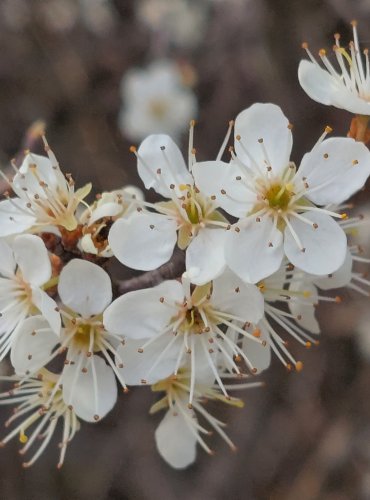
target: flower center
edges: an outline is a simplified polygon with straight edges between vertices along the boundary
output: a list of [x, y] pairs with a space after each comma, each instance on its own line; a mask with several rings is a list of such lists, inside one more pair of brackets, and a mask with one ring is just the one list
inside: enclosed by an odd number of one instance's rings
[[166, 114], [168, 109], [168, 105], [166, 101], [162, 99], [153, 99], [149, 104], [149, 109], [150, 113], [154, 118], [158, 119], [162, 119], [164, 118]]
[[265, 196], [270, 208], [275, 209], [280, 209], [285, 210], [288, 208], [292, 195], [291, 185], [287, 184], [283, 185], [277, 183], [272, 185], [266, 192]]
[[101, 351], [101, 341], [105, 331], [101, 321], [100, 317], [93, 317], [87, 320], [87, 319], [78, 317], [71, 320], [65, 318], [66, 337], [73, 336], [69, 342], [70, 346], [72, 344], [77, 350], [91, 353]]
[[200, 334], [204, 333], [206, 327], [203, 320], [198, 308], [194, 307], [187, 310], [184, 317], [183, 322], [179, 325], [179, 330], [183, 332], [187, 331], [191, 331], [191, 333]]

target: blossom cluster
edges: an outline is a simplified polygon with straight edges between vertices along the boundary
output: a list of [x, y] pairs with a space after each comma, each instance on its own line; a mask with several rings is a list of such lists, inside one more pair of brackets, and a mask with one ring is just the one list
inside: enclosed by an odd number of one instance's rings
[[[190, 122], [187, 162], [169, 134], [151, 134], [137, 147], [130, 148], [137, 159], [138, 173], [146, 189], [153, 189], [161, 200], [149, 203], [139, 188], [131, 186], [99, 194], [93, 203], [86, 201], [92, 188], [91, 184], [77, 188], [71, 175], [63, 173], [44, 136], [45, 157], [27, 151], [20, 167], [13, 161], [14, 177], [1, 174], [9, 187], [0, 206], [0, 359], [9, 358], [15, 374], [0, 377], [7, 389], [1, 393], [0, 404], [16, 406], [6, 425], [12, 429], [1, 439], [2, 446], [18, 435], [22, 454], [30, 454], [24, 466], [31, 466], [44, 451], [60, 422], [62, 429], [58, 466], [62, 466], [68, 444], [84, 422], [96, 423], [105, 417], [116, 404], [119, 389], [126, 393], [132, 386], [149, 386], [161, 395], [149, 412], [166, 411], [154, 435], [160, 455], [173, 467], [182, 469], [195, 461], [197, 444], [210, 454], [209, 434], [214, 430], [233, 451], [236, 447], [224, 429], [225, 425], [205, 407], [208, 399], [241, 409], [243, 402], [233, 392], [263, 385], [256, 376], [269, 368], [272, 356], [278, 358], [288, 371], [302, 371], [303, 365], [286, 346], [289, 337], [308, 348], [317, 343], [320, 327], [314, 313], [320, 301], [339, 303], [340, 297], [327, 291], [348, 287], [366, 295], [369, 283], [355, 267], [358, 262], [369, 262], [352, 239], [352, 229], [363, 222], [360, 216], [350, 216], [348, 199], [363, 187], [370, 174], [370, 152], [363, 141], [350, 137], [326, 137], [333, 131], [327, 126], [315, 145], [304, 155], [299, 166], [291, 160], [292, 125], [277, 105], [256, 103], [243, 111], [230, 124], [216, 159], [198, 162], [194, 145], [194, 121]], [[327, 103], [335, 104], [368, 86], [368, 65], [364, 74], [355, 30], [351, 67], [346, 69], [341, 46], [335, 50], [344, 75], [335, 74], [325, 55], [323, 60], [331, 75], [323, 75], [316, 62], [301, 62], [299, 76], [304, 88], [321, 75], [320, 92], [328, 82]], [[146, 279], [134, 278], [132, 287], [115, 279], [110, 266], [111, 258], [134, 270], [156, 273], [157, 284], [149, 286]], [[161, 279], [163, 267], [178, 254], [183, 268], [175, 270], [171, 279]], [[357, 103], [367, 98], [362, 95], [353, 98]], [[331, 93], [335, 81], [338, 94]]]

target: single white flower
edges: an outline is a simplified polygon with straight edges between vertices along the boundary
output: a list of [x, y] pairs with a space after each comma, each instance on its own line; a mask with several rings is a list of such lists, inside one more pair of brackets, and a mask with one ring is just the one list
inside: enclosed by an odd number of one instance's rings
[[18, 405], [13, 409], [13, 414], [5, 423], [6, 427], [18, 422], [8, 435], [0, 441], [0, 446], [4, 446], [14, 437], [19, 436], [19, 441], [24, 445], [20, 451], [21, 456], [26, 454], [32, 447], [36, 450], [30, 460], [23, 463], [23, 467], [29, 467], [34, 464], [44, 451], [52, 438], [59, 422], [63, 421], [63, 432], [60, 444], [60, 452], [58, 468], [62, 467], [65, 457], [67, 446], [80, 428], [80, 424], [74, 410], [66, 405], [63, 399], [61, 387], [57, 385], [58, 376], [44, 368], [32, 377], [25, 380], [18, 376], [5, 376], [0, 380], [12, 383], [14, 388], [0, 395], [0, 405]]
[[[233, 397], [226, 398], [217, 385], [214, 385], [214, 377], [212, 371], [207, 367], [206, 360], [203, 360], [205, 364], [198, 372], [194, 386], [192, 389], [191, 372], [188, 366], [183, 367], [176, 376], [171, 376], [152, 385], [152, 390], [156, 392], [165, 392], [164, 396], [151, 407], [150, 413], [153, 414], [163, 409], [168, 410], [155, 432], [155, 438], [158, 451], [164, 460], [172, 467], [178, 469], [186, 468], [194, 462], [196, 457], [196, 447], [198, 443], [209, 455], [214, 453], [203, 437], [211, 435], [214, 430], [228, 445], [232, 451], [236, 451], [236, 447], [224, 430], [225, 424], [210, 413], [202, 404], [208, 401], [219, 401], [235, 407], [241, 408], [245, 405], [241, 399]], [[260, 382], [248, 383], [242, 384], [225, 384], [228, 389], [242, 389], [260, 386]], [[190, 391], [195, 391], [191, 408], [188, 404]], [[198, 416], [209, 425], [210, 429], [205, 428], [198, 420]], [[202, 366], [202, 358], [198, 362]], [[226, 382], [232, 382], [228, 378]]]
[[337, 62], [337, 68], [332, 64], [327, 56], [326, 50], [320, 49], [319, 55], [324, 67], [319, 64], [308, 48], [308, 44], [304, 42], [303, 47], [306, 51], [311, 61], [304, 60], [300, 62], [298, 73], [299, 82], [304, 90], [313, 100], [326, 105], [331, 105], [359, 115], [370, 115], [370, 77], [369, 70], [368, 49], [363, 50], [364, 59], [360, 48], [357, 30], [357, 23], [352, 21], [353, 31], [353, 40], [349, 45], [349, 50], [340, 45], [340, 37], [338, 33], [334, 35], [335, 41], [333, 49]]
[[[192, 274], [193, 283], [203, 284], [220, 275], [225, 268], [224, 245], [226, 230], [230, 225], [217, 209], [217, 204], [205, 196], [195, 185], [191, 170], [194, 161], [193, 138], [194, 123], [191, 122], [189, 146], [189, 164], [187, 168], [180, 150], [171, 138], [165, 135], [151, 135], [142, 142], [136, 154], [138, 159], [138, 172], [147, 189], [152, 188], [159, 194], [169, 199], [169, 201], [152, 204], [143, 201], [140, 205], [157, 211], [150, 212], [139, 207], [137, 211], [127, 218], [120, 219], [113, 224], [108, 237], [111, 249], [120, 262], [134, 269], [147, 270], [155, 269], [169, 260], [176, 244], [182, 249], [186, 249], [186, 270]], [[231, 124], [227, 136], [231, 131]]]
[[[237, 332], [238, 336], [248, 337], [258, 343], [262, 342], [242, 329], [235, 321], [256, 325], [263, 315], [263, 298], [257, 287], [244, 283], [232, 273], [225, 273], [211, 283], [191, 289], [190, 279], [185, 274], [181, 281], [166, 281], [153, 288], [130, 292], [118, 298], [105, 310], [103, 321], [109, 331], [127, 338], [126, 344], [118, 348], [119, 359], [123, 360], [122, 374], [132, 383], [153, 383], [170, 373], [176, 374], [189, 358], [191, 374], [191, 387], [189, 399], [191, 405], [194, 394], [194, 386], [198, 370], [203, 368], [196, 363], [197, 356], [201, 353], [226, 397], [228, 396], [219, 374], [220, 365], [239, 374], [243, 372], [235, 363], [233, 356], [237, 356], [243, 359], [249, 369], [254, 373], [255, 369], [248, 357], [230, 337], [225, 333], [227, 329]], [[136, 341], [136, 344], [130, 345], [131, 341]], [[135, 369], [137, 363], [141, 369]]]
[[125, 74], [121, 84], [123, 103], [123, 107], [119, 117], [119, 125], [123, 134], [132, 140], [138, 141], [150, 134], [157, 133], [167, 133], [176, 137], [186, 130], [190, 120], [195, 118], [197, 114], [197, 100], [192, 90], [182, 82], [182, 77], [179, 66], [171, 61], [163, 60], [154, 62], [145, 69], [133, 69]]
[[106, 272], [98, 266], [86, 261], [74, 259], [63, 268], [59, 278], [58, 290], [61, 301], [60, 312], [63, 319], [63, 327], [58, 337], [49, 327], [42, 316], [36, 316], [27, 319], [18, 327], [17, 335], [11, 355], [11, 362], [17, 374], [25, 375], [34, 373], [61, 353], [65, 353], [64, 367], [58, 380], [57, 387], [63, 386], [63, 397], [66, 404], [72, 406], [79, 417], [87, 421], [96, 421], [104, 417], [114, 406], [117, 396], [116, 374], [125, 391], [126, 386], [117, 365], [121, 365], [122, 361], [115, 363], [111, 356], [119, 357], [116, 347], [123, 339], [105, 329], [102, 319], [103, 311], [112, 301], [112, 290], [110, 278]]
[[43, 289], [53, 285], [51, 264], [47, 250], [41, 238], [34, 235], [20, 235], [15, 237], [11, 247], [4, 239], [0, 239], [0, 359], [3, 359], [12, 347], [17, 336], [17, 328], [29, 315], [40, 313], [44, 316], [45, 321], [55, 334], [59, 334], [61, 323], [60, 315], [56, 310], [57, 304]]
[[107, 237], [109, 229], [113, 222], [119, 218], [128, 216], [137, 206], [137, 201], [143, 200], [144, 196], [141, 190], [134, 186], [127, 186], [121, 189], [109, 192], [103, 192], [94, 203], [83, 212], [79, 218], [79, 224], [83, 224], [82, 233], [83, 235], [79, 243], [79, 248], [84, 252], [107, 258], [112, 257], [113, 254], [109, 246]]
[[196, 186], [213, 199], [224, 209], [239, 220], [228, 233], [225, 248], [225, 256], [228, 266], [244, 280], [255, 283], [278, 270], [285, 254], [292, 264], [308, 273], [319, 275], [332, 273], [342, 265], [346, 254], [346, 234], [332, 217], [345, 218], [347, 214], [338, 214], [328, 209], [324, 205], [341, 203], [362, 187], [370, 173], [370, 154], [365, 145], [348, 138], [334, 138], [323, 140], [326, 132], [311, 151], [304, 155], [299, 170], [290, 160], [292, 141], [291, 126], [279, 107], [272, 104], [255, 104], [238, 115], [235, 124], [235, 155], [232, 151], [232, 160], [230, 164], [219, 161], [197, 163], [192, 167]]
[[48, 158], [31, 153], [27, 153], [19, 169], [13, 164], [16, 171], [15, 177], [11, 181], [0, 170], [0, 175], [5, 178], [16, 197], [8, 195], [6, 200], [0, 202], [0, 236], [5, 236], [21, 233], [25, 231], [39, 232], [50, 226], [61, 227], [69, 231], [76, 229], [78, 223], [75, 214], [77, 207], [89, 193], [91, 189], [91, 183], [75, 191], [74, 182], [70, 176], [65, 176], [61, 171], [55, 156], [44, 139], [47, 154]]

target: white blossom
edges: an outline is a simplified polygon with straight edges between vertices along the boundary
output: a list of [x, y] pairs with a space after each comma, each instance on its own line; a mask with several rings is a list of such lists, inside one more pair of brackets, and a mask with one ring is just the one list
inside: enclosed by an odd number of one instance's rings
[[57, 387], [63, 386], [63, 397], [66, 404], [72, 406], [79, 417], [87, 421], [96, 421], [104, 417], [114, 406], [117, 396], [116, 374], [125, 391], [126, 385], [112, 356], [120, 357], [115, 348], [122, 338], [106, 330], [102, 321], [103, 310], [110, 304], [112, 298], [111, 282], [107, 273], [97, 265], [78, 259], [73, 259], [63, 269], [59, 278], [58, 290], [61, 301], [60, 310], [63, 320], [63, 327], [59, 336], [50, 329], [42, 316], [34, 316], [25, 320], [18, 329], [17, 336], [11, 354], [11, 362], [17, 374], [24, 375], [35, 373], [61, 353], [65, 354], [64, 368], [58, 380]]
[[[244, 283], [229, 271], [211, 283], [193, 288], [188, 277], [184, 275], [181, 282], [173, 280], [164, 282], [154, 288], [130, 292], [118, 298], [105, 310], [103, 321], [109, 331], [127, 338], [125, 345], [118, 348], [118, 354], [123, 361], [122, 374], [131, 384], [153, 383], [171, 373], [176, 375], [181, 367], [189, 360], [191, 373], [191, 388], [189, 399], [191, 404], [194, 394], [194, 386], [198, 370], [202, 368], [196, 361], [199, 354], [203, 356], [225, 396], [228, 396], [219, 373], [220, 366], [238, 374], [243, 373], [233, 359], [234, 354], [243, 360], [253, 374], [256, 370], [248, 357], [226, 331], [227, 329], [261, 344], [261, 341], [238, 326], [237, 322], [247, 323], [251, 326], [259, 321], [263, 314], [263, 298], [257, 287]], [[140, 369], [134, 369], [138, 365]]]
[[[204, 195], [195, 185], [191, 170], [194, 161], [193, 138], [193, 123], [191, 123], [190, 132], [188, 169], [178, 147], [168, 135], [151, 135], [144, 140], [136, 153], [138, 160], [138, 172], [147, 189], [152, 188], [159, 194], [169, 199], [169, 201], [152, 204], [143, 202], [136, 212], [127, 218], [120, 219], [113, 224], [109, 234], [109, 244], [115, 256], [124, 264], [134, 269], [147, 270], [155, 269], [169, 260], [176, 244], [182, 249], [186, 249], [186, 270], [191, 273], [193, 282], [197, 284], [203, 284], [220, 275], [225, 268], [224, 245], [226, 230], [230, 225], [217, 209], [218, 205]], [[141, 207], [153, 208], [156, 212], [150, 212]]]
[[59, 334], [61, 324], [60, 315], [56, 310], [57, 304], [46, 292], [45, 288], [53, 285], [51, 265], [47, 250], [41, 238], [34, 235], [20, 235], [15, 237], [11, 247], [4, 239], [0, 239], [0, 359], [3, 359], [12, 347], [17, 336], [19, 327], [30, 314], [40, 313], [44, 316], [46, 324], [55, 334]]
[[1, 377], [2, 381], [10, 382], [14, 385], [12, 389], [0, 394], [0, 405], [17, 405], [13, 411], [13, 415], [5, 422], [6, 428], [16, 422], [15, 426], [6, 437], [1, 440], [0, 446], [3, 446], [13, 438], [19, 435], [19, 441], [24, 445], [19, 453], [24, 456], [32, 447], [36, 450], [29, 461], [23, 463], [23, 467], [28, 467], [34, 464], [44, 451], [52, 438], [59, 422], [63, 422], [63, 432], [60, 444], [60, 452], [58, 468], [63, 465], [67, 447], [81, 426], [74, 411], [63, 400], [61, 388], [58, 384], [58, 376], [43, 368], [34, 376], [25, 380], [18, 376], [9, 376]]
[[[337, 67], [331, 63], [327, 56], [326, 50], [320, 49], [319, 54], [323, 68], [317, 61], [308, 48], [308, 44], [304, 42], [304, 46], [311, 61], [304, 60], [300, 62], [298, 73], [299, 82], [306, 93], [314, 100], [320, 103], [337, 107], [359, 115], [370, 115], [370, 82], [368, 50], [363, 50], [363, 55], [360, 48], [356, 22], [352, 22], [353, 30], [353, 41], [350, 42], [348, 50], [340, 44], [340, 37], [338, 33], [334, 35], [335, 41], [333, 48], [337, 63]], [[363, 59], [364, 53], [365, 63]]]
[[0, 201], [0, 236], [5, 236], [21, 233], [25, 231], [39, 232], [49, 226], [61, 227], [69, 231], [76, 229], [77, 223], [75, 212], [78, 206], [91, 190], [91, 183], [77, 190], [74, 187], [74, 182], [70, 176], [64, 176], [54, 155], [44, 139], [48, 158], [31, 153], [27, 153], [19, 170], [13, 162], [16, 173], [13, 179], [8, 179], [0, 170], [1, 174], [9, 184], [16, 197], [7, 196], [7, 200]]
[[119, 118], [119, 123], [122, 133], [131, 140], [138, 141], [153, 133], [167, 133], [176, 137], [186, 130], [190, 120], [196, 118], [197, 112], [197, 100], [191, 88], [183, 83], [179, 66], [173, 62], [165, 60], [153, 61], [146, 69], [132, 69], [123, 76], [121, 87], [123, 106]]
[[305, 154], [298, 170], [290, 160], [292, 144], [291, 126], [279, 107], [271, 104], [255, 104], [238, 115], [235, 124], [235, 151], [229, 164], [221, 161], [196, 163], [192, 168], [197, 187], [210, 196], [224, 209], [239, 220], [228, 233], [225, 248], [225, 259], [229, 267], [243, 279], [249, 282], [257, 282], [278, 270], [285, 254], [292, 264], [308, 273], [319, 275], [332, 273], [342, 265], [346, 254], [346, 235], [334, 218], [344, 219], [346, 214], [330, 211], [325, 205], [341, 203], [362, 187], [370, 173], [370, 154], [365, 145], [348, 138], [334, 138], [323, 140], [327, 131], [310, 152]]

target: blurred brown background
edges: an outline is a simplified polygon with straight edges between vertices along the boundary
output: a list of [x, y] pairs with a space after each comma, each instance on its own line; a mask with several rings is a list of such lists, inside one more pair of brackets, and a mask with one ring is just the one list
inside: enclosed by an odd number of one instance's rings
[[[216, 156], [229, 120], [242, 109], [257, 101], [278, 103], [294, 125], [294, 158], [298, 163], [302, 154], [311, 148], [326, 124], [331, 124], [338, 135], [345, 135], [351, 118], [348, 113], [314, 103], [300, 89], [296, 76], [298, 62], [304, 56], [300, 42], [308, 41], [313, 50], [331, 46], [333, 33], [340, 31], [345, 41], [351, 39], [349, 20], [358, 18], [361, 43], [370, 43], [370, 0], [195, 0], [181, 3], [199, 6], [202, 22], [187, 27], [195, 37], [186, 43], [171, 40], [160, 28], [153, 31], [138, 13], [142, 0], [0, 0], [0, 163], [6, 168], [9, 159], [19, 151], [27, 127], [38, 118], [46, 121], [48, 138], [64, 170], [72, 172], [79, 185], [93, 179], [96, 191], [117, 188], [126, 183], [138, 183], [135, 162], [128, 151], [130, 144], [119, 131], [117, 121], [120, 105], [119, 81], [128, 69], [148, 63], [157, 56], [170, 57], [193, 66], [197, 76], [195, 88], [200, 108], [195, 141], [199, 159]], [[265, 376], [266, 388], [245, 393], [245, 410], [214, 410], [229, 421], [228, 432], [240, 450], [234, 455], [215, 437], [216, 456], [208, 457], [200, 449], [197, 463], [183, 472], [172, 471], [161, 459], [155, 449], [153, 432], [161, 417], [147, 415], [155, 396], [147, 389], [133, 389], [127, 397], [122, 395], [114, 411], [98, 425], [84, 425], [68, 450], [65, 465], [61, 471], [56, 471], [57, 437], [32, 469], [23, 471], [15, 442], [0, 451], [0, 499], [44, 500], [173, 500], [329, 500], [370, 499], [370, 362], [359, 346], [357, 331], [361, 316], [364, 331], [369, 299], [343, 291], [343, 304], [319, 308], [323, 332], [320, 346], [307, 351], [291, 342], [293, 353], [306, 364], [303, 372], [288, 374], [277, 361]], [[167, 2], [152, 0], [149, 12], [156, 13]], [[361, 208], [368, 196], [366, 190], [357, 197]], [[3, 407], [0, 414], [3, 421], [10, 412]]]

